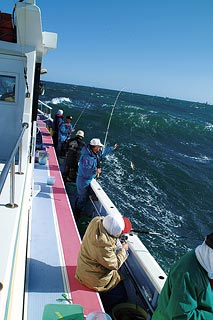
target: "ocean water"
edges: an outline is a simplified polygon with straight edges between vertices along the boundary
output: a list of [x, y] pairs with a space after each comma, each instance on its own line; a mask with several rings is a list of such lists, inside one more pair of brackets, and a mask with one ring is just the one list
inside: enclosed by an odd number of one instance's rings
[[[64, 115], [72, 115], [76, 130], [85, 130], [85, 141], [89, 142], [92, 138], [100, 138], [103, 143], [106, 138], [107, 145], [119, 144], [118, 149], [106, 157], [103, 162], [99, 182], [123, 215], [127, 216], [132, 222], [133, 228], [141, 231], [138, 235], [163, 269], [167, 273], [173, 263], [188, 250], [194, 248], [203, 241], [205, 235], [213, 231], [213, 109], [212, 105], [160, 97], [125, 92], [121, 92], [117, 101], [118, 91], [66, 84], [45, 82], [45, 95], [40, 99], [53, 107], [52, 117], [58, 109], [64, 109]], [[142, 233], [149, 230], [148, 234]]]

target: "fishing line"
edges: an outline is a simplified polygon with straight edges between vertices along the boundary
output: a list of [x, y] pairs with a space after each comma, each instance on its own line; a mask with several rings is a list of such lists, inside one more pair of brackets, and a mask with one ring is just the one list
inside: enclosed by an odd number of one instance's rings
[[[131, 158], [130, 166], [133, 171], [135, 170], [135, 165], [133, 161], [132, 162], [133, 158], [132, 151], [132, 147], [131, 145], [130, 154], [130, 160]], [[131, 125], [130, 132], [130, 139], [132, 135], [132, 127]]]
[[105, 137], [103, 145], [104, 145], [103, 149], [105, 149], [106, 145], [106, 143], [108, 135], [110, 125], [114, 110], [119, 97], [121, 93], [125, 88], [122, 88], [121, 91], [119, 91], [117, 95], [111, 111], [110, 117], [109, 119], [107, 128]]
[[86, 105], [80, 114], [73, 126], [73, 129], [75, 129], [75, 127], [83, 114], [86, 109], [90, 104], [89, 103], [91, 99], [91, 97], [88, 102], [87, 104], [86, 102]]
[[[130, 166], [133, 171], [135, 170], [135, 165], [133, 161], [133, 154], [132, 150], [133, 146], [131, 146], [130, 151], [130, 160], [131, 158]], [[131, 125], [130, 130], [130, 137], [132, 141], [132, 133], [133, 125]], [[129, 103], [131, 106], [131, 102], [129, 98]], [[132, 116], [134, 117], [134, 115]], [[132, 119], [134, 120], [134, 118]]]
[[[125, 216], [123, 216], [123, 217], [125, 224], [130, 231], [126, 233], [130, 233], [131, 235], [131, 231], [133, 233], [145, 234], [156, 235], [167, 236], [170, 234], [163, 234], [156, 231], [147, 230], [137, 229], [132, 229], [132, 224], [130, 220]], [[177, 235], [178, 238], [184, 238], [194, 240], [199, 240], [199, 241], [203, 239], [199, 238], [201, 239], [195, 238], [194, 238], [186, 236], [179, 236]]]
[[[136, 233], [143, 234], [156, 235], [160, 235], [165, 237], [170, 235], [168, 234], [163, 234], [156, 231], [143, 230], [133, 229], [129, 232], [132, 233], [130, 232]], [[200, 240], [198, 241], [202, 240], [200, 241], [204, 240], [200, 238], [199, 239], [197, 238], [185, 236], [180, 236], [176, 235], [177, 238], [181, 238], [195, 240]]]

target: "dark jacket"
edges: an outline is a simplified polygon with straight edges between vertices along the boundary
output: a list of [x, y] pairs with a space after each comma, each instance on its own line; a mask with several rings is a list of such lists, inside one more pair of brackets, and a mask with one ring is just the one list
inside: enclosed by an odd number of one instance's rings
[[78, 163], [80, 158], [81, 152], [82, 149], [85, 144], [82, 140], [82, 139], [77, 136], [73, 138], [68, 140], [67, 143], [67, 149], [68, 149], [67, 154], [67, 158], [66, 165], [70, 168], [74, 168], [77, 172], [78, 167]]
[[62, 116], [55, 115], [52, 126], [53, 131], [58, 133], [60, 127], [64, 121]]
[[55, 117], [52, 124], [53, 136], [52, 134], [53, 140], [53, 141], [55, 149], [57, 149], [58, 143], [58, 133], [59, 129], [62, 124], [63, 122], [64, 124], [63, 117], [55, 115]]

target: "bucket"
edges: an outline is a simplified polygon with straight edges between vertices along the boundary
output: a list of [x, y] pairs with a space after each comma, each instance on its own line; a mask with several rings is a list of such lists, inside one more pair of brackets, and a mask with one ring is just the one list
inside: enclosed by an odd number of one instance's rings
[[48, 176], [47, 179], [47, 185], [53, 186], [54, 185], [56, 180], [55, 176]]
[[103, 312], [99, 311], [95, 311], [90, 313], [86, 316], [86, 320], [112, 320], [112, 318], [107, 314]]
[[144, 309], [139, 306], [135, 304], [129, 303], [123, 303], [116, 305], [112, 310], [112, 314], [113, 320], [133, 320], [137, 319], [146, 320], [147, 318], [147, 313]]
[[48, 157], [49, 159], [49, 154], [45, 151], [39, 151], [38, 158], [38, 160], [39, 164], [44, 165], [46, 165], [47, 161]]

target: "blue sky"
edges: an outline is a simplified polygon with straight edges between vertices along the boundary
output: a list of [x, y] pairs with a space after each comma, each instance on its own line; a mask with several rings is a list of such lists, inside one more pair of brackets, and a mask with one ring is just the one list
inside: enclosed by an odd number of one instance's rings
[[[125, 87], [125, 91], [203, 102], [213, 103], [213, 0], [207, 0], [89, 0], [65, 0], [58, 2], [37, 0], [37, 4], [41, 10], [43, 22], [43, 30], [58, 33], [58, 48], [54, 51], [50, 51], [43, 61], [43, 67], [48, 69], [48, 74], [42, 77], [43, 80], [83, 85], [120, 90]], [[0, 11], [11, 12], [14, 2], [10, 0], [1, 0]]]

